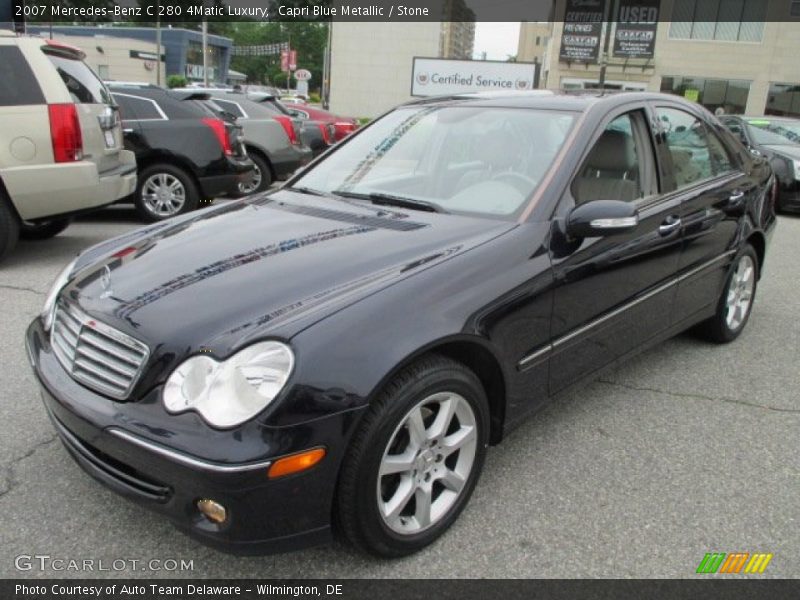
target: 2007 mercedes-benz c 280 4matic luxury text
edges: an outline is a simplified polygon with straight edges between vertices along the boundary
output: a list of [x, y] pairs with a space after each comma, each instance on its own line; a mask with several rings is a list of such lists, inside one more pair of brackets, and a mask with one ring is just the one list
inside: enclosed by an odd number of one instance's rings
[[469, 499], [482, 468], [487, 447], [561, 391], [653, 343], [695, 325], [717, 343], [735, 339], [748, 321], [773, 224], [776, 185], [767, 163], [750, 153], [705, 109], [672, 96], [641, 93], [602, 95], [531, 92], [445, 97], [402, 105], [351, 136], [277, 190], [160, 223], [100, 244], [82, 253], [57, 279], [41, 316], [29, 326], [27, 344], [47, 410], [68, 451], [87, 472], [109, 487], [160, 512], [203, 541], [240, 552], [272, 551], [323, 542], [335, 529], [362, 549], [384, 556], [401, 556], [430, 544], [453, 523]]

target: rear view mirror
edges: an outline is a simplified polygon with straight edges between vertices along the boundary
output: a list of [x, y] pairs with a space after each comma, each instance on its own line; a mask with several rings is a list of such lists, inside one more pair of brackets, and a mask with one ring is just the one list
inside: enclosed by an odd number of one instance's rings
[[615, 200], [596, 200], [576, 206], [570, 213], [567, 219], [567, 234], [573, 238], [602, 237], [626, 232], [636, 227], [639, 221], [638, 211], [632, 203]]

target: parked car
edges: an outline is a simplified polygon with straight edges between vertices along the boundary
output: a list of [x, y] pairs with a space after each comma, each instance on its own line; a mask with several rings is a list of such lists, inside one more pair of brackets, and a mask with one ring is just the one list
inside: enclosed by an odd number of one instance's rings
[[215, 108], [226, 112], [236, 119], [237, 124], [242, 125], [245, 145], [248, 155], [255, 164], [253, 175], [249, 180], [240, 182], [238, 192], [242, 195], [266, 191], [274, 180], [285, 180], [300, 167], [308, 163], [312, 157], [312, 151], [305, 142], [303, 123], [293, 119], [287, 114], [275, 112], [268, 106], [248, 100], [244, 94], [207, 89]]
[[779, 183], [779, 191], [777, 207], [780, 211], [800, 212], [800, 120], [783, 117], [757, 117], [725, 116], [720, 119], [747, 147], [765, 156], [771, 164]]
[[0, 259], [15, 246], [19, 236], [30, 239], [44, 239], [57, 235], [69, 225], [72, 215], [109, 204], [130, 193], [136, 187], [136, 165], [134, 155], [123, 148], [119, 119], [107, 89], [83, 61], [84, 53], [79, 49], [51, 40], [22, 36], [0, 29]]
[[[402, 556], [430, 544], [454, 522], [475, 488], [488, 448], [566, 389], [689, 327], [698, 327], [713, 342], [732, 342], [747, 325], [774, 225], [775, 180], [766, 161], [747, 152], [704, 108], [672, 95], [646, 93], [569, 95], [539, 91], [526, 94], [474, 94], [413, 102], [388, 113], [331, 150], [280, 189], [108, 241], [84, 252], [58, 276], [43, 310], [27, 330], [27, 349], [55, 429], [76, 461], [103, 484], [165, 515], [203, 542], [243, 552], [294, 548], [328, 540], [335, 520], [345, 537], [364, 550], [383, 556]], [[687, 144], [706, 153], [686, 156]], [[520, 491], [495, 489], [499, 496]]]
[[261, 92], [251, 92], [246, 95], [248, 99], [267, 108], [277, 115], [281, 115], [292, 119], [296, 126], [301, 128], [301, 135], [304, 143], [312, 149], [314, 157], [318, 156], [336, 142], [336, 130], [334, 125], [330, 122], [304, 118], [304, 116], [291, 110], [273, 94]]
[[112, 95], [120, 110], [126, 147], [135, 152], [139, 168], [139, 183], [134, 194], [131, 198], [140, 216], [147, 221], [161, 220], [196, 209], [201, 201], [237, 192], [240, 184], [252, 177], [254, 165], [247, 155], [240, 128], [232, 122], [226, 122], [203, 103], [211, 97], [207, 93], [193, 90], [189, 93], [181, 93], [146, 84], [108, 82]]
[[360, 126], [356, 119], [348, 117], [340, 117], [328, 111], [302, 104], [287, 103], [286, 107], [292, 115], [296, 116], [304, 120], [309, 120], [322, 123], [332, 124], [334, 128], [334, 137], [335, 141], [340, 141], [355, 131]]

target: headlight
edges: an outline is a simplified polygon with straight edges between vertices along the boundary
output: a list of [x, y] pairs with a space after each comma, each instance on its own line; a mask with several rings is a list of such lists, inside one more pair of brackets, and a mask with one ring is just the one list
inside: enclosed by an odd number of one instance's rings
[[53, 323], [58, 295], [68, 282], [78, 257], [76, 257], [61, 271], [53, 283], [45, 301], [41, 316], [45, 331], [49, 331]]
[[294, 359], [291, 349], [283, 343], [268, 340], [247, 347], [223, 362], [219, 362], [208, 356], [195, 356], [184, 361], [169, 377], [163, 390], [163, 403], [169, 413], [179, 413], [194, 409], [212, 426], [223, 428], [231, 427], [247, 421], [263, 410], [280, 392], [292, 371]]

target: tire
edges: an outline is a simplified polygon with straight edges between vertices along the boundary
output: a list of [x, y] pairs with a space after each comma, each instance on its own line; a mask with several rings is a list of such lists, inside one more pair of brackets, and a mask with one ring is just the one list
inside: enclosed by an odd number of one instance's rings
[[254, 152], [248, 155], [254, 164], [253, 179], [257, 184], [253, 186], [253, 181], [249, 180], [245, 183], [240, 183], [235, 197], [241, 197], [262, 192], [268, 189], [272, 182], [272, 174], [269, 164], [266, 159], [259, 154]]
[[703, 337], [715, 343], [728, 343], [733, 341], [741, 334], [749, 319], [755, 299], [759, 274], [759, 263], [757, 254], [751, 244], [746, 244], [736, 256], [731, 266], [727, 279], [717, 306], [716, 314], [705, 322], [701, 323], [698, 330]]
[[[481, 472], [489, 440], [489, 416], [488, 403], [483, 387], [475, 374], [458, 362], [435, 354], [421, 359], [395, 376], [369, 408], [353, 438], [344, 460], [337, 491], [334, 516], [337, 526], [349, 541], [364, 552], [385, 557], [399, 557], [413, 553], [432, 543], [449, 528], [469, 500]], [[440, 427], [447, 413], [453, 415], [448, 427]], [[459, 437], [461, 441], [456, 450], [447, 450]], [[428, 512], [423, 501], [426, 497], [432, 500]], [[387, 474], [379, 475], [383, 466]]]
[[194, 210], [198, 207], [199, 195], [196, 185], [190, 175], [181, 168], [165, 163], [157, 163], [144, 168], [138, 175], [138, 182], [134, 200], [137, 212], [146, 221], [153, 222], [162, 220]]
[[0, 261], [16, 246], [19, 237], [20, 229], [20, 224], [16, 214], [9, 205], [7, 200], [2, 192], [0, 192]]
[[72, 218], [55, 219], [33, 223], [28, 223], [22, 222], [20, 230], [20, 237], [27, 240], [43, 240], [52, 238], [65, 230], [71, 224]]

